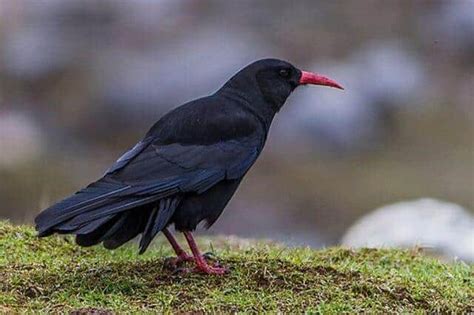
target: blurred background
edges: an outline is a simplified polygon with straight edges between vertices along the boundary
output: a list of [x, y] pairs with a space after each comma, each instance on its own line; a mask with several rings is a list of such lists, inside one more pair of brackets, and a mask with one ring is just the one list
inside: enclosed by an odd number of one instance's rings
[[[161, 115], [184, 102], [212, 93], [240, 68], [256, 59], [274, 57], [288, 60], [301, 68], [325, 74], [341, 83], [347, 89], [343, 92], [324, 88], [300, 88], [292, 95], [275, 121], [264, 153], [248, 175], [218, 223], [208, 232], [273, 239], [293, 244], [318, 247], [337, 244], [354, 222], [378, 207], [400, 201], [429, 197], [448, 201], [464, 207], [461, 222], [468, 222], [467, 231], [474, 230], [471, 211], [474, 207], [474, 5], [472, 0], [436, 1], [341, 1], [258, 1], [136, 0], [132, 1], [54, 0], [42, 1], [0, 0], [0, 218], [17, 223], [30, 223], [41, 209], [68, 195], [97, 178], [125, 151], [134, 144]], [[416, 222], [415, 231], [435, 221], [432, 212], [423, 212], [391, 223], [396, 227]], [[450, 219], [443, 224], [455, 229], [454, 237], [466, 237]], [[466, 244], [474, 246], [471, 234]]]

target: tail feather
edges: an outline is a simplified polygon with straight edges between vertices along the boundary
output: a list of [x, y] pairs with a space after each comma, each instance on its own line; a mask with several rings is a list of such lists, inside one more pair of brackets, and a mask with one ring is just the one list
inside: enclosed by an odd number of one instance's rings
[[[39, 236], [46, 236], [55, 232], [62, 233], [70, 233], [91, 222], [109, 216], [131, 209], [154, 203], [161, 199], [177, 193], [176, 187], [170, 190], [168, 186], [161, 184], [153, 184], [137, 187], [128, 186], [112, 182], [108, 182], [103, 178], [71, 196], [45, 210], [38, 215], [35, 220], [36, 226]], [[165, 189], [160, 191], [157, 189]]]
[[[77, 234], [76, 237], [76, 243], [81, 246], [86, 247], [96, 245], [100, 243], [103, 235], [107, 233], [107, 232], [117, 219], [117, 216], [116, 218], [106, 221], [108, 222], [103, 223], [94, 229], [90, 228], [91, 231], [87, 233], [81, 234]], [[90, 224], [96, 226], [95, 221], [94, 224]]]
[[110, 249], [114, 249], [137, 236], [138, 234], [142, 234], [139, 246], [140, 250], [140, 254], [144, 253], [149, 246], [154, 237], [167, 225], [178, 205], [180, 201], [180, 197], [173, 197], [162, 199], [153, 206], [140, 207], [120, 213], [99, 218], [92, 221], [70, 232], [76, 234], [76, 244], [86, 247], [96, 245], [103, 242], [105, 248]]
[[152, 240], [156, 235], [159, 232], [165, 227], [171, 218], [179, 203], [180, 199], [175, 197], [176, 198], [169, 198], [160, 200], [159, 208], [154, 208], [150, 216], [149, 216], [147, 224], [143, 232], [139, 247], [140, 247], [139, 253], [142, 254], [145, 252]]
[[148, 211], [143, 214], [135, 214], [130, 211], [122, 215], [126, 217], [124, 223], [119, 227], [110, 235], [103, 242], [104, 247], [107, 249], [115, 249], [134, 238], [143, 231], [148, 217]]
[[145, 252], [152, 240], [168, 223], [175, 211], [181, 199], [180, 192], [176, 185], [182, 179], [148, 184], [140, 186], [131, 186], [117, 182], [105, 177], [40, 213], [35, 220], [37, 232], [40, 237], [47, 236], [54, 233], [65, 234], [76, 234], [76, 244], [83, 246], [91, 246], [103, 242], [104, 247], [111, 249], [116, 248], [140, 234], [142, 234], [140, 242], [140, 253]]
[[69, 233], [73, 233], [79, 235], [87, 234], [91, 233], [115, 217], [115, 215], [110, 215], [99, 219], [83, 225], [73, 230], [66, 230], [62, 227], [64, 226], [59, 227], [60, 232], [61, 231], [68, 231]]
[[93, 227], [96, 221], [104, 223], [119, 213], [129, 209], [137, 209], [141, 205], [154, 201], [155, 198], [137, 198], [129, 198], [115, 199], [108, 202], [110, 203], [96, 209], [79, 214], [72, 218], [53, 227], [54, 230], [63, 233], [86, 234], [86, 231], [80, 231], [84, 228], [87, 229], [87, 225]]
[[[111, 216], [112, 218], [109, 217], [108, 220], [102, 219], [95, 220], [84, 227], [74, 232], [76, 234], [76, 244], [83, 246], [89, 246], [96, 245], [102, 242], [105, 242], [116, 237], [121, 232], [126, 232], [131, 229], [134, 231], [126, 241], [130, 240], [139, 234], [143, 229], [143, 225], [139, 222], [145, 220], [139, 219], [142, 217], [148, 217], [149, 212], [149, 207], [141, 207]], [[133, 218], [139, 218], [138, 220], [133, 220]]]
[[131, 215], [133, 215], [132, 211], [129, 211], [118, 215], [118, 218], [113, 224], [101, 238], [101, 242], [108, 239], [113, 236], [116, 232], [122, 228], [122, 227], [127, 221]]
[[157, 196], [153, 196], [143, 197], [137, 196], [139, 197], [118, 198], [111, 200], [108, 204], [93, 210], [85, 212], [75, 216], [69, 222], [68, 220], [68, 225], [75, 226], [80, 226], [87, 223], [97, 220], [103, 217], [115, 214], [129, 209], [134, 208], [157, 201], [161, 197]]
[[[55, 232], [54, 227], [64, 223], [78, 215], [87, 211], [98, 208], [110, 202], [112, 197], [130, 188], [131, 187], [106, 181], [104, 178], [91, 184], [75, 194], [65, 199], [40, 213], [35, 219], [36, 228], [40, 236], [45, 236]], [[64, 226], [63, 231], [74, 230], [78, 226], [72, 226], [68, 227]]]

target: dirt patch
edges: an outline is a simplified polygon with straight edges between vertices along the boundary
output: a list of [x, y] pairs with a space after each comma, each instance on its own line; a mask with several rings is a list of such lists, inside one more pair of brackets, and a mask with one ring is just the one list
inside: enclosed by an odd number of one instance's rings
[[106, 309], [92, 308], [82, 308], [71, 311], [69, 314], [72, 315], [110, 315], [115, 314], [111, 311]]

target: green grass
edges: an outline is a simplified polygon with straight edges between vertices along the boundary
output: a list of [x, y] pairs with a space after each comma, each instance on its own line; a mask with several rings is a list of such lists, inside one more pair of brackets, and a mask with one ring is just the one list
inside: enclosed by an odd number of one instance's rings
[[192, 274], [175, 274], [163, 267], [164, 258], [173, 254], [159, 237], [152, 249], [142, 256], [138, 256], [136, 246], [132, 245], [111, 252], [99, 247], [85, 249], [76, 246], [71, 238], [53, 237], [38, 240], [32, 227], [14, 226], [0, 220], [0, 312], [67, 312], [78, 311], [84, 313], [88, 311], [121, 313], [126, 312], [272, 312], [345, 313], [364, 312], [391, 313], [418, 313], [433, 312], [465, 313], [473, 311], [474, 289], [473, 267], [462, 263], [447, 264], [424, 256], [416, 250], [409, 251], [364, 249], [356, 251], [339, 248], [331, 248], [319, 251], [304, 248], [290, 249], [267, 243], [245, 244], [214, 239], [200, 239], [201, 244], [208, 247], [210, 243], [221, 262], [231, 268], [230, 274], [223, 276], [211, 276]]

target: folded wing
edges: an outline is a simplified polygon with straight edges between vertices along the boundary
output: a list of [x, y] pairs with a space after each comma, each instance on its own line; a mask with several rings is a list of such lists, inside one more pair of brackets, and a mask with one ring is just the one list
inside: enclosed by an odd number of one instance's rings
[[[78, 242], [85, 246], [92, 245], [102, 241], [112, 249], [122, 244], [114, 239], [127, 240], [139, 233], [143, 233], [142, 244], [142, 252], [146, 248], [153, 237], [165, 226], [179, 204], [180, 199], [187, 193], [202, 193], [221, 181], [227, 179], [235, 179], [243, 176], [255, 161], [259, 153], [259, 141], [250, 137], [204, 145], [192, 145], [174, 144], [162, 145], [155, 139], [150, 137], [144, 139], [119, 159], [106, 173], [102, 178], [73, 195], [45, 210], [35, 219], [36, 226], [40, 236], [45, 236], [54, 233], [70, 233], [78, 235]], [[136, 225], [124, 228], [126, 222], [132, 222], [123, 218], [130, 217], [132, 211], [137, 211], [136, 216], [145, 215], [144, 219], [136, 218]], [[138, 211], [144, 207], [150, 210]]]

